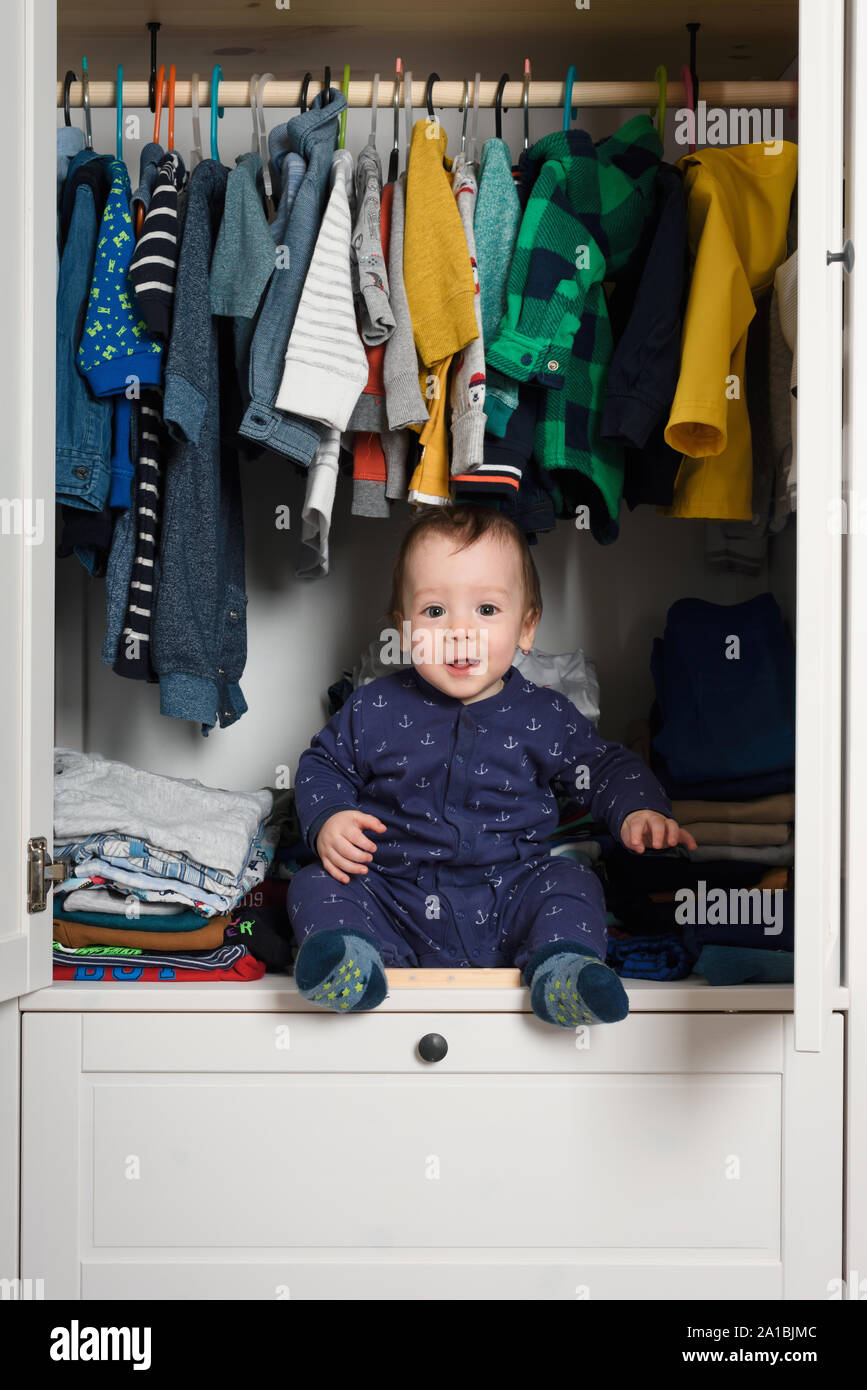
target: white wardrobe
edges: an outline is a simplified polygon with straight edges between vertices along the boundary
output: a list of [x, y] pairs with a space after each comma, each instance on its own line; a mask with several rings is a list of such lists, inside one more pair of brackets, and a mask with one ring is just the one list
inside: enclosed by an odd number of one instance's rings
[[[0, 537], [0, 819], [0, 1278], [39, 1281], [45, 1299], [485, 1299], [858, 1298], [850, 1271], [867, 1270], [867, 1119], [858, 1105], [867, 1081], [867, 947], [863, 944], [867, 829], [867, 466], [857, 444], [866, 437], [867, 21], [863, 0], [808, 0], [773, 7], [697, 0], [699, 95], [711, 105], [745, 105], [719, 77], [757, 79], [755, 105], [777, 104], [762, 85], [798, 76], [797, 112], [784, 110], [786, 138], [799, 141], [798, 512], [755, 579], [712, 572], [704, 560], [704, 525], [624, 509], [620, 540], [605, 549], [564, 521], [536, 547], [546, 606], [537, 645], [552, 653], [581, 647], [599, 671], [603, 735], [620, 739], [651, 702], [650, 650], [672, 601], [687, 594], [729, 605], [768, 589], [777, 596], [797, 643], [796, 982], [714, 989], [695, 977], [672, 984], [627, 980], [631, 1013], [622, 1025], [570, 1032], [541, 1024], [511, 972], [402, 973], [376, 1013], [340, 1019], [305, 1003], [287, 975], [240, 985], [51, 983], [51, 909], [27, 911], [43, 870], [29, 842], [52, 839], [52, 750], [56, 743], [221, 787], [257, 789], [296, 759], [326, 717], [326, 690], [377, 635], [405, 505], [381, 521], [350, 516], [350, 486], [337, 489], [329, 576], [311, 583], [295, 577], [304, 481], [277, 458], [249, 464], [243, 473], [248, 605], [247, 715], [203, 740], [197, 728], [160, 717], [155, 688], [121, 680], [100, 663], [104, 586], [53, 553], [54, 171], [59, 79], [88, 53], [95, 149], [115, 148], [114, 65], [138, 85], [148, 74], [147, 20], [161, 19], [159, 62], [177, 63], [179, 84], [221, 62], [230, 84], [266, 70], [287, 83], [312, 70], [311, 96], [330, 58], [334, 86], [348, 62], [357, 88], [381, 72], [378, 148], [386, 166], [392, 141], [391, 86], [398, 52], [419, 87], [433, 70], [449, 85], [483, 73], [479, 143], [495, 132], [490, 95], [502, 70], [511, 73], [502, 132], [517, 157], [524, 135], [518, 88], [529, 56], [540, 102], [576, 63], [578, 123], [599, 136], [616, 129], [631, 109], [582, 104], [581, 83], [644, 81], [665, 61], [670, 82], [666, 159], [685, 153], [673, 138], [680, 65], [689, 54], [681, 4], [613, 0], [569, 12], [552, 0], [504, 12], [502, 3], [379, 5], [375, 17], [330, 0], [281, 8], [185, 0], [172, 4], [21, 0], [7, 20], [6, 80], [0, 86], [8, 190], [0, 230], [3, 533]], [[224, 164], [251, 146], [249, 107], [227, 105], [218, 138]], [[154, 117], [128, 101], [125, 154], [134, 177]], [[41, 545], [14, 526], [13, 498], [45, 502]], [[562, 124], [561, 96], [530, 109], [530, 141]], [[351, 102], [345, 144], [357, 153], [370, 132], [370, 108]], [[225, 1173], [250, 1172], [252, 1201], [226, 1201]], [[348, 1175], [367, 1199], [344, 1210], [327, 1199]], [[192, 140], [189, 105], [178, 109], [176, 146], [186, 156]], [[437, 110], [454, 152], [462, 119], [453, 105]], [[448, 1044], [440, 1062], [424, 1062], [418, 1044], [433, 1033]], [[527, 1193], [559, 1192], [556, 1228]], [[826, 259], [852, 240], [854, 269]], [[266, 105], [268, 128], [299, 109]], [[272, 523], [279, 505], [293, 514], [288, 533]]]

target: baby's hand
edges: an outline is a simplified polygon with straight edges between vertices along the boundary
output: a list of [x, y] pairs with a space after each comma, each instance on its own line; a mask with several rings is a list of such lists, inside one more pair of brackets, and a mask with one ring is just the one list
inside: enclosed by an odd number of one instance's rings
[[332, 877], [343, 883], [348, 883], [350, 874], [367, 873], [366, 866], [378, 846], [362, 833], [365, 828], [383, 833], [388, 828], [375, 816], [352, 810], [344, 810], [336, 813], [325, 821], [316, 839], [316, 851], [324, 867]]
[[628, 814], [623, 820], [621, 828], [621, 838], [626, 847], [638, 853], [643, 853], [646, 845], [658, 849], [676, 846], [681, 843], [691, 850], [697, 848], [697, 843], [691, 834], [679, 826], [677, 821], [650, 810], [638, 810]]

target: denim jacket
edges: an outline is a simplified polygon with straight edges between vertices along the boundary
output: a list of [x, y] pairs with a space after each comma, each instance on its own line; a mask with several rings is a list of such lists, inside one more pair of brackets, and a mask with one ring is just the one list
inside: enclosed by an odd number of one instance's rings
[[286, 133], [289, 146], [307, 162], [306, 173], [293, 202], [286, 231], [287, 264], [273, 273], [252, 342], [249, 383], [251, 400], [239, 429], [242, 435], [309, 467], [323, 434], [321, 424], [279, 411], [275, 404], [283, 373], [286, 349], [316, 241], [328, 193], [332, 158], [336, 143], [340, 113], [347, 105], [345, 96], [332, 87], [330, 103], [323, 105], [323, 93], [318, 93], [310, 110], [289, 120]]
[[56, 490], [57, 502], [97, 512], [102, 510], [109, 492], [112, 433], [112, 401], [96, 398], [78, 369], [76, 358], [87, 307], [98, 232], [109, 187], [109, 159], [85, 148], [72, 160], [64, 189], [61, 213], [61, 225], [64, 242], [57, 296], [56, 333], [57, 404], [56, 409]]

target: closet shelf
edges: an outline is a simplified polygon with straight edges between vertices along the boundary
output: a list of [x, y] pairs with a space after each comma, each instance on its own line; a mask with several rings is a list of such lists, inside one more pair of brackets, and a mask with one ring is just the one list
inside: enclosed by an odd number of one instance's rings
[[[700, 98], [710, 107], [796, 106], [798, 99], [797, 81], [701, 81]], [[573, 84], [573, 101], [579, 108], [656, 108], [659, 89], [653, 81], [630, 82], [586, 82]], [[300, 106], [301, 80], [269, 82], [264, 89], [263, 106], [289, 108]], [[529, 88], [529, 105], [534, 108], [561, 108], [565, 100], [565, 82], [531, 81]], [[445, 80], [433, 85], [434, 109], [461, 108], [465, 83]], [[250, 81], [222, 81], [219, 85], [219, 104], [225, 107], [247, 107], [250, 103]], [[117, 101], [115, 81], [89, 81], [89, 98], [91, 107], [114, 107]], [[126, 109], [148, 106], [148, 81], [124, 81], [122, 98]], [[349, 84], [348, 102], [350, 107], [370, 108], [373, 92], [373, 81], [361, 80]], [[479, 82], [479, 107], [494, 108], [498, 84], [494, 80]], [[505, 84], [503, 107], [521, 107], [523, 84], [518, 80]], [[669, 108], [685, 105], [686, 96], [683, 82], [668, 82], [667, 101]], [[394, 101], [394, 79], [379, 81], [378, 108], [389, 108]], [[177, 81], [174, 100], [177, 107], [191, 107], [192, 81]], [[412, 82], [412, 104], [414, 111], [425, 108], [425, 80]], [[203, 108], [210, 105], [210, 81], [198, 82], [199, 103]], [[83, 103], [81, 81], [70, 86], [70, 106], [81, 107]], [[318, 81], [311, 81], [307, 97], [310, 102], [323, 85]], [[63, 82], [56, 82], [56, 107], [63, 106]], [[470, 83], [469, 103], [474, 102], [474, 83]]]

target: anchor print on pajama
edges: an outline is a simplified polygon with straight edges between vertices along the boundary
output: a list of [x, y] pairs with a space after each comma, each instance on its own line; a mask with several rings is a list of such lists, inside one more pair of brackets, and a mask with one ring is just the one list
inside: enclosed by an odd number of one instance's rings
[[[322, 824], [339, 810], [356, 809], [380, 818], [387, 833], [365, 832], [378, 845], [366, 872], [341, 885], [317, 863], [295, 874], [288, 893], [290, 919], [299, 944], [316, 931], [341, 929], [361, 932], [376, 941], [386, 966], [524, 966], [537, 950], [552, 943], [571, 943], [606, 958], [605, 905], [599, 880], [591, 870], [550, 854], [549, 838], [558, 820], [552, 781], [563, 780], [575, 798], [619, 838], [621, 822], [630, 811], [647, 808], [671, 816], [670, 804], [655, 777], [636, 756], [617, 743], [606, 742], [568, 699], [529, 682], [512, 666], [498, 694], [466, 705], [436, 689], [413, 669], [393, 674], [357, 689], [301, 756], [296, 781], [296, 803], [304, 835], [312, 849]], [[587, 788], [574, 792], [576, 768], [587, 768]], [[429, 909], [432, 895], [440, 906], [438, 916]]]

